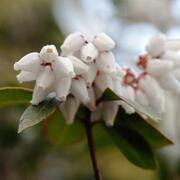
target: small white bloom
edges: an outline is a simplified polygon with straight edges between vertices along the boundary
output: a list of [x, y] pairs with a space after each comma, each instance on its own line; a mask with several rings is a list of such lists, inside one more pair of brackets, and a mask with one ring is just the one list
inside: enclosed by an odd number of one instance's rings
[[61, 101], [65, 101], [67, 96], [70, 92], [71, 85], [72, 81], [72, 78], [67, 76], [63, 76], [65, 77], [60, 77], [56, 78], [55, 84], [54, 87], [55, 85], [55, 90], [57, 98]]
[[78, 79], [74, 79], [72, 80], [71, 91], [70, 89], [71, 94], [75, 96], [78, 99], [85, 105], [89, 103], [90, 103], [90, 99], [88, 93], [87, 87], [85, 82], [84, 79], [83, 79], [80, 77], [76, 78]]
[[76, 57], [71, 55], [67, 57], [71, 60], [71, 61], [73, 65], [74, 71], [76, 75], [79, 75], [88, 73], [89, 68], [88, 65], [87, 65], [79, 59]]
[[110, 52], [102, 52], [99, 56], [96, 61], [96, 63], [98, 70], [99, 70], [106, 73], [111, 73], [116, 72], [116, 69], [115, 58], [112, 52], [108, 51]]
[[36, 80], [38, 73], [38, 72], [23, 71], [21, 71], [16, 77], [17, 79], [20, 83], [34, 81]]
[[165, 40], [166, 40], [164, 35], [163, 34], [159, 34], [159, 35], [154, 37], [151, 39], [146, 47], [147, 52], [154, 58], [161, 56], [164, 52], [165, 50]]
[[107, 88], [111, 88], [109, 89], [113, 90], [113, 82], [111, 77], [110, 74], [109, 74], [102, 72], [99, 71], [97, 74], [97, 75], [94, 82], [95, 82], [95, 84], [97, 87], [101, 92], [102, 94]]
[[167, 60], [161, 59], [152, 59], [148, 61], [147, 66], [147, 72], [151, 75], [156, 77], [157, 76], [166, 74], [166, 72], [173, 70], [174, 65], [173, 64], [172, 62]]
[[39, 54], [40, 53], [32, 52], [34, 53], [30, 53], [26, 55], [17, 62], [14, 65], [14, 70], [19, 71], [17, 70], [30, 71], [36, 71], [36, 72], [40, 70], [42, 67], [41, 68], [42, 59], [40, 59]]
[[67, 37], [64, 41], [60, 48], [61, 48], [61, 55], [64, 56], [68, 55], [72, 52], [79, 51], [84, 44], [86, 43], [86, 39], [84, 35], [79, 32], [74, 32], [76, 33], [73, 33], [67, 36]]
[[104, 33], [100, 33], [96, 35], [93, 40], [93, 43], [99, 51], [109, 51], [113, 49], [115, 47], [115, 43], [109, 36]]
[[93, 62], [98, 56], [98, 51], [95, 46], [91, 43], [87, 43], [89, 44], [85, 44], [81, 49], [81, 58], [84, 62], [89, 63]]
[[79, 100], [72, 96], [68, 96], [65, 102], [61, 103], [59, 107], [65, 119], [67, 124], [71, 124], [73, 123], [77, 112], [80, 104]]
[[119, 106], [118, 102], [116, 101], [109, 101], [107, 102], [103, 102], [102, 105], [102, 116], [105, 122], [106, 126], [113, 126], [114, 124], [115, 118], [118, 112]]

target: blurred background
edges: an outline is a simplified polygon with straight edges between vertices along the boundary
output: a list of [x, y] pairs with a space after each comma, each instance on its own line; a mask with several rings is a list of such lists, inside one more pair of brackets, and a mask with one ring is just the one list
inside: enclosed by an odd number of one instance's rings
[[[16, 80], [16, 73], [13, 69], [13, 63], [26, 54], [33, 51], [39, 51], [43, 45], [50, 44], [54, 44], [59, 48], [65, 36], [74, 31], [80, 31], [91, 37], [97, 33], [103, 31], [110, 35], [115, 40], [117, 45], [115, 51], [117, 61], [124, 66], [134, 66], [134, 61], [139, 53], [143, 52], [146, 44], [151, 37], [161, 32], [165, 33], [170, 38], [180, 38], [180, 0], [98, 0], [12, 0], [0, 0], [0, 87], [7, 86], [15, 86], [32, 87], [32, 84], [18, 84]], [[24, 106], [2, 108], [0, 111], [0, 179], [7, 180], [70, 180], [78, 179], [91, 180], [93, 174], [83, 129], [79, 124], [70, 126], [66, 126], [61, 115], [57, 113], [51, 118], [37, 126], [29, 129], [19, 135], [17, 133], [18, 124], [21, 114], [25, 108]], [[158, 171], [143, 170], [133, 165], [122, 155], [99, 127], [95, 128], [95, 139], [97, 146], [97, 156], [104, 179], [111, 180], [157, 180], [180, 179], [179, 173], [180, 169], [179, 163], [180, 153], [179, 145], [180, 135], [178, 125], [177, 127], [178, 114], [169, 110], [161, 127], [174, 141], [176, 145], [164, 149], [157, 153], [161, 161]], [[168, 100], [168, 106], [175, 108], [177, 104], [175, 102], [176, 96], [174, 99]]]

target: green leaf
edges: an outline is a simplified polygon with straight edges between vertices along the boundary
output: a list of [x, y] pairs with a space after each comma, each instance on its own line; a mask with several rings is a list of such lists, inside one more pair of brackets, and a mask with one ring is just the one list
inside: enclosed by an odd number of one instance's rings
[[121, 100], [125, 102], [129, 105], [135, 109], [135, 110], [142, 118], [153, 121], [158, 122], [161, 118], [158, 113], [157, 115], [151, 108], [147, 107], [145, 107], [137, 103], [125, 98], [121, 96], [116, 95], [111, 89], [107, 88], [102, 95], [97, 101], [97, 104], [103, 101], [110, 101]]
[[32, 90], [28, 89], [29, 88], [13, 87], [2, 87], [4, 88], [0, 88], [0, 107], [5, 107], [14, 105], [27, 104], [30, 102], [32, 94]]
[[119, 110], [116, 118], [115, 125], [119, 126], [120, 125], [125, 126], [134, 130], [144, 137], [144, 139], [149, 143], [152, 148], [160, 148], [169, 145], [173, 144], [173, 142], [166, 137], [156, 128], [145, 120], [137, 113], [132, 114], [130, 115], [125, 113], [124, 109], [121, 107], [119, 107]]
[[35, 125], [48, 117], [55, 112], [56, 109], [59, 102], [56, 98], [48, 97], [42, 102], [38, 105], [37, 106], [31, 105], [25, 110], [20, 119], [19, 130], [18, 128], [18, 133], [22, 132], [23, 130], [34, 125]]
[[142, 168], [147, 169], [154, 169], [156, 168], [156, 164], [154, 155], [151, 148], [148, 143], [144, 140], [144, 138], [135, 131], [134, 130], [127, 127], [116, 125], [117, 126], [109, 127], [105, 127], [106, 130], [109, 134], [112, 139], [112, 140], [126, 157], [127, 159], [136, 165]]
[[45, 122], [46, 128], [45, 130], [47, 139], [53, 144], [57, 146], [65, 145], [69, 145], [74, 144], [80, 142], [85, 139], [85, 134], [83, 126], [80, 122], [76, 119], [74, 123], [70, 125], [67, 125], [63, 116], [61, 112], [59, 111], [58, 111], [54, 113], [52, 117]]

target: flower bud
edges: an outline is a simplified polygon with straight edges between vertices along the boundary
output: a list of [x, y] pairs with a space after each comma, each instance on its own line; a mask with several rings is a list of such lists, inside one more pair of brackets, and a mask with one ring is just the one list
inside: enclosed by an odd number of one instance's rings
[[88, 73], [89, 68], [88, 65], [87, 65], [84, 63], [79, 59], [74, 56], [68, 56], [68, 57], [71, 61], [73, 65], [74, 71], [76, 75], [80, 75], [83, 74]]
[[34, 81], [36, 80], [38, 73], [36, 72], [22, 71], [16, 76], [17, 79], [20, 83]]
[[90, 103], [90, 99], [88, 93], [88, 92], [85, 81], [81, 78], [77, 78], [79, 79], [74, 79], [72, 80], [71, 91], [70, 89], [71, 94], [75, 96], [78, 99], [85, 105], [89, 103]]
[[61, 47], [60, 47], [62, 52], [61, 55], [67, 55], [71, 52], [74, 52], [80, 50], [83, 45], [85, 44], [86, 40], [85, 36], [79, 32], [74, 32], [76, 33], [73, 33], [68, 36], [67, 37], [64, 41]]
[[102, 52], [99, 56], [96, 61], [96, 63], [98, 70], [103, 71], [101, 72], [111, 73], [116, 72], [116, 67], [115, 60], [114, 56], [112, 52]]
[[71, 85], [72, 81], [72, 78], [70, 77], [64, 76], [66, 77], [57, 77], [56, 79], [55, 86], [55, 90], [57, 98], [61, 101], [65, 101], [67, 96], [70, 92]]
[[14, 65], [14, 70], [15, 70], [18, 71], [16, 70], [31, 71], [39, 71], [41, 68], [41, 64], [42, 62], [40, 58], [39, 57], [39, 53], [33, 52], [34, 53], [30, 53], [26, 55], [17, 62]]
[[146, 47], [147, 52], [154, 58], [161, 56], [163, 54], [165, 50], [165, 36], [163, 34], [159, 34], [159, 35], [154, 37], [151, 39]]
[[112, 50], [115, 46], [115, 42], [107, 35], [104, 33], [100, 33], [94, 37], [93, 43], [99, 51], [108, 51]]
[[102, 107], [102, 116], [105, 122], [106, 126], [113, 126], [114, 124], [115, 119], [118, 111], [119, 107], [118, 103], [115, 101], [110, 101], [108, 102], [103, 102]]
[[44, 90], [52, 86], [54, 82], [55, 78], [53, 73], [50, 67], [46, 66], [48, 67], [46, 67], [38, 73], [38, 75], [36, 81], [36, 86], [39, 87], [40, 87]]
[[77, 112], [80, 104], [79, 99], [78, 101], [75, 97], [71, 96], [68, 96], [65, 102], [61, 103], [59, 107], [60, 107], [60, 109], [65, 119], [67, 124], [71, 124], [73, 123]]
[[52, 64], [52, 68], [56, 75], [58, 78], [58, 76], [62, 76], [75, 77], [75, 75], [73, 65], [69, 58], [59, 56]]
[[58, 57], [58, 53], [56, 47], [53, 45], [47, 45], [43, 47], [40, 52], [40, 58], [43, 59], [44, 62], [46, 63], [50, 63], [54, 61]]
[[91, 43], [87, 43], [89, 44], [85, 44], [81, 49], [81, 58], [84, 62], [89, 63], [93, 62], [98, 56], [98, 51], [95, 46]]

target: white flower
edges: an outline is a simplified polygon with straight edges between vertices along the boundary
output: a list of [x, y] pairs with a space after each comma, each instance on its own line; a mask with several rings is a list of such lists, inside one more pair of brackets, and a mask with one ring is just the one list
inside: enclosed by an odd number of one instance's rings
[[79, 32], [74, 32], [76, 33], [73, 33], [68, 36], [67, 37], [64, 41], [60, 48], [61, 48], [62, 52], [61, 53], [62, 56], [70, 55], [68, 54], [79, 50], [81, 49], [81, 48], [86, 42], [87, 41], [84, 35]]
[[59, 107], [65, 119], [67, 124], [72, 124], [74, 122], [75, 116], [78, 110], [80, 103], [78, 99], [72, 96], [68, 96], [65, 102], [61, 103]]
[[164, 35], [162, 34], [158, 34], [160, 35], [156, 36], [151, 39], [146, 47], [146, 49], [149, 54], [150, 55], [154, 58], [161, 56], [164, 52], [165, 50], [165, 42], [166, 40]]
[[104, 33], [100, 33], [96, 35], [93, 40], [93, 43], [99, 51], [109, 51], [113, 49], [115, 47], [115, 43], [109, 36]]
[[81, 49], [81, 58], [84, 62], [89, 63], [93, 62], [98, 56], [98, 51], [95, 46], [91, 43], [88, 43], [84, 45]]
[[109, 52], [104, 52], [100, 53], [99, 57], [97, 58], [96, 63], [98, 70], [106, 73], [111, 73], [116, 72], [116, 67], [115, 60], [114, 56], [112, 52], [108, 51]]
[[32, 101], [31, 102], [32, 104], [37, 105], [42, 101], [43, 101], [48, 94], [52, 92], [56, 92], [57, 98], [62, 101], [66, 101], [66, 96], [68, 95], [70, 91], [72, 78], [76, 76], [75, 75], [72, 63], [68, 58], [66, 58], [58, 56], [58, 53], [54, 45], [46, 45], [41, 49], [40, 53], [31, 53], [25, 56], [17, 62], [15, 63], [14, 68], [16, 70], [21, 70], [20, 74], [18, 76], [17, 74], [17, 79], [21, 82], [25, 82], [32, 81], [36, 80], [36, 84], [33, 93]]

